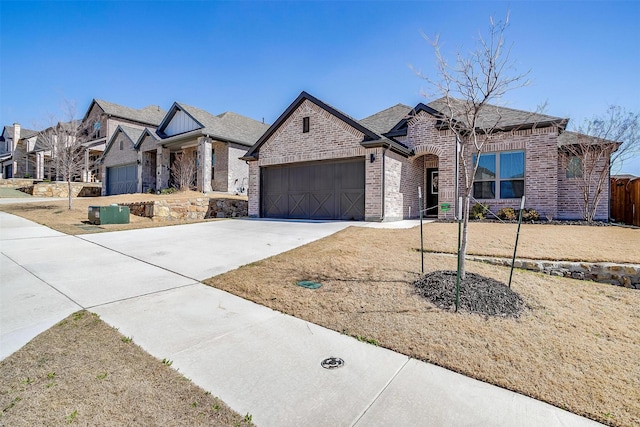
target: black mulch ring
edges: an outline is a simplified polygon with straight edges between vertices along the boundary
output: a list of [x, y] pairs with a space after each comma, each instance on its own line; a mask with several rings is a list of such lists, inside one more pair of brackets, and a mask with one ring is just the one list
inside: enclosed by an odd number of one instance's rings
[[[523, 299], [515, 292], [506, 285], [494, 279], [467, 272], [464, 280], [460, 282], [459, 310], [491, 316], [518, 318], [526, 306]], [[441, 309], [455, 311], [456, 271], [437, 271], [427, 274], [413, 283], [418, 294], [427, 299]]]

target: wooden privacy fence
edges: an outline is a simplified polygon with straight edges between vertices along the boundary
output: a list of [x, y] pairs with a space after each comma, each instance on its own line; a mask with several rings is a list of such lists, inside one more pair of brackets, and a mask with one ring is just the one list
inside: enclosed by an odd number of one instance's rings
[[610, 184], [610, 215], [613, 220], [617, 222], [622, 222], [631, 225], [640, 226], [640, 178], [629, 178], [631, 177], [618, 178], [612, 177]]

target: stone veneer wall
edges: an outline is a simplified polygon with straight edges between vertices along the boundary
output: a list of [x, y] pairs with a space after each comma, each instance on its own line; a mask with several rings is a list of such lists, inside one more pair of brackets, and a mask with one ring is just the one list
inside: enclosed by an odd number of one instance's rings
[[0, 187], [10, 187], [14, 188], [23, 187], [27, 187], [33, 185], [34, 181], [33, 179], [15, 178], [3, 178], [5, 179], [0, 179]]
[[151, 218], [158, 221], [187, 220], [194, 220], [210, 218], [229, 218], [244, 217], [248, 216], [248, 203], [246, 200], [236, 199], [214, 198], [199, 197], [190, 199], [162, 200], [144, 202], [124, 203], [120, 205], [129, 207], [131, 214], [138, 216]]
[[[514, 266], [516, 268], [540, 272], [555, 276], [565, 277], [582, 280], [589, 280], [602, 283], [607, 283], [634, 289], [640, 289], [640, 265], [634, 264], [601, 263], [579, 262], [534, 260], [522, 259], [516, 259]], [[495, 265], [507, 266], [511, 266], [511, 260], [504, 258], [473, 256], [467, 256], [468, 260], [484, 262]]]
[[[68, 197], [68, 182], [43, 182], [33, 184], [32, 180], [29, 185], [22, 187], [21, 190], [36, 197]], [[100, 183], [90, 183], [72, 182], [71, 187], [72, 197], [97, 197], [101, 195], [102, 187]]]

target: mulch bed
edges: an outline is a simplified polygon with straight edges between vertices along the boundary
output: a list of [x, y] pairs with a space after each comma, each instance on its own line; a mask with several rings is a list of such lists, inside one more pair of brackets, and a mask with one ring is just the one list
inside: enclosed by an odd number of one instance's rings
[[[496, 280], [473, 273], [467, 272], [465, 279], [460, 281], [459, 310], [490, 316], [518, 318], [525, 308], [524, 300], [506, 285]], [[442, 309], [454, 311], [456, 294], [456, 271], [436, 271], [427, 274], [413, 283], [417, 293]]]

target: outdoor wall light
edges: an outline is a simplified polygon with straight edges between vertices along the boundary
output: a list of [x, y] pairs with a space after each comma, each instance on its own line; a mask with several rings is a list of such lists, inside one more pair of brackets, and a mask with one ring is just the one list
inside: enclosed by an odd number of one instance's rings
[[376, 158], [374, 153], [371, 153], [370, 156], [370, 163], [373, 163], [374, 162]]

